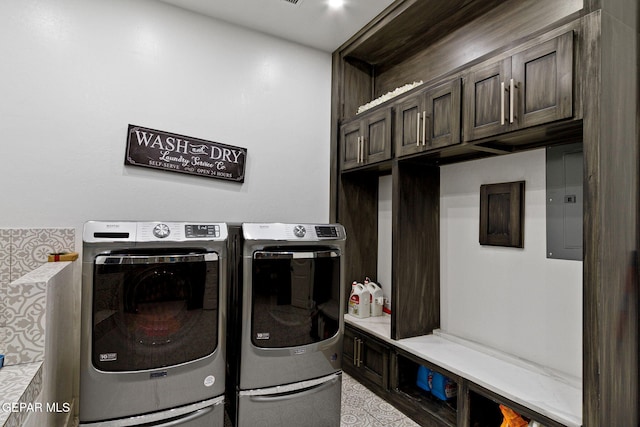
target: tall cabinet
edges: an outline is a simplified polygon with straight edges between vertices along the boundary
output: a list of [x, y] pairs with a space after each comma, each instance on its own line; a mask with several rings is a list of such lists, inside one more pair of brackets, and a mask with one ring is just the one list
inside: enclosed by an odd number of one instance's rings
[[[583, 356], [584, 374], [583, 425], [638, 425], [638, 293], [636, 259], [638, 236], [638, 139], [637, 135], [638, 73], [638, 6], [636, 0], [489, 0], [398, 0], [333, 54], [331, 219], [346, 225], [347, 281], [373, 274], [377, 267], [377, 229], [378, 177], [392, 175], [392, 295], [391, 336], [393, 340], [428, 334], [440, 326], [440, 262], [439, 209], [441, 165], [568, 142], [583, 142], [584, 150], [584, 341]], [[403, 383], [415, 365], [410, 356], [375, 347], [380, 354], [389, 354], [387, 367], [374, 370], [389, 378], [375, 378], [386, 390]], [[404, 84], [421, 80], [425, 83], [366, 112], [356, 114], [358, 107]], [[473, 401], [458, 399], [457, 416], [435, 416], [436, 424], [468, 426]], [[358, 351], [358, 331], [349, 330]], [[615, 337], [605, 332], [611, 328], [623, 331]]]

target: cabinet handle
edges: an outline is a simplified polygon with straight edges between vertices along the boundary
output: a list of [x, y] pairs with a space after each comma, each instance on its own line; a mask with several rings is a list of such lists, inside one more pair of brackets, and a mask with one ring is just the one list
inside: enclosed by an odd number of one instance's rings
[[354, 366], [356, 367], [360, 367], [361, 365], [360, 357], [361, 353], [361, 345], [362, 341], [358, 338], [354, 338]]
[[357, 141], [357, 163], [360, 163], [361, 149], [361, 138], [362, 137], [358, 136]]
[[358, 358], [357, 360], [358, 354], [358, 341], [357, 337], [354, 337], [354, 348], [353, 363], [356, 368], [358, 365]]
[[500, 110], [500, 124], [502, 127], [505, 123], [505, 105], [504, 107], [505, 98], [504, 94], [505, 90], [505, 83], [501, 81], [501, 85]]
[[423, 117], [422, 136], [422, 145], [425, 146], [426, 144], [426, 111], [423, 111]]
[[510, 100], [510, 123], [514, 123], [514, 97], [515, 87], [514, 78], [510, 79], [510, 88], [509, 92]]
[[416, 135], [417, 140], [416, 142], [416, 146], [419, 147], [420, 143], [420, 112], [418, 112], [417, 114], [417, 118]]
[[363, 135], [361, 138], [361, 154], [360, 159], [361, 163], [364, 163], [364, 148], [365, 138]]

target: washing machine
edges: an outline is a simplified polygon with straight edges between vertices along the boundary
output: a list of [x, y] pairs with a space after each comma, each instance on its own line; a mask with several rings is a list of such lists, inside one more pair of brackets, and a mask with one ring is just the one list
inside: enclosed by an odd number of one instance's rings
[[230, 344], [228, 394], [230, 417], [236, 427], [264, 426], [281, 427], [296, 425], [311, 427], [339, 427], [341, 402], [343, 317], [345, 300], [344, 258], [345, 230], [340, 224], [244, 223], [236, 233], [236, 243], [232, 246], [241, 252], [234, 264], [239, 272], [231, 285], [231, 305], [236, 308], [230, 316], [230, 335], [234, 342]]
[[208, 222], [165, 222], [89, 221], [83, 229], [80, 394], [79, 425], [94, 426], [220, 426], [224, 425], [226, 294], [226, 247], [228, 233], [226, 223]]

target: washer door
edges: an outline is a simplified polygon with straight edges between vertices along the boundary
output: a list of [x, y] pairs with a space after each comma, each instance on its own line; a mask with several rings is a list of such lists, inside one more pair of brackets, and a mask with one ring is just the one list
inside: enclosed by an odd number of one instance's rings
[[280, 348], [297, 347], [317, 343], [333, 337], [339, 332], [340, 280], [340, 254], [337, 250], [317, 248], [311, 250], [297, 249], [272, 250], [256, 251], [253, 255], [252, 288], [251, 339], [254, 346], [261, 348]]
[[122, 254], [114, 253], [95, 257], [94, 276], [92, 353], [92, 362], [96, 369], [103, 371], [133, 371], [162, 368], [195, 360], [213, 353], [217, 347], [219, 282], [218, 277], [219, 263], [218, 256], [215, 252], [191, 251], [144, 250], [144, 252], [130, 251]]

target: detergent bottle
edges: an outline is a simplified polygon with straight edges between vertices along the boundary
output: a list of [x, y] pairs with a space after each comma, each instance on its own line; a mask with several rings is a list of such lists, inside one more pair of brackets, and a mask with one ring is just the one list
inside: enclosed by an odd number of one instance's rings
[[364, 285], [370, 293], [370, 310], [371, 316], [381, 316], [383, 312], [384, 298], [382, 288], [372, 281], [367, 276], [365, 279]]
[[363, 284], [353, 281], [352, 286], [349, 302], [348, 313], [353, 316], [361, 318], [365, 318], [370, 316], [370, 294]]

